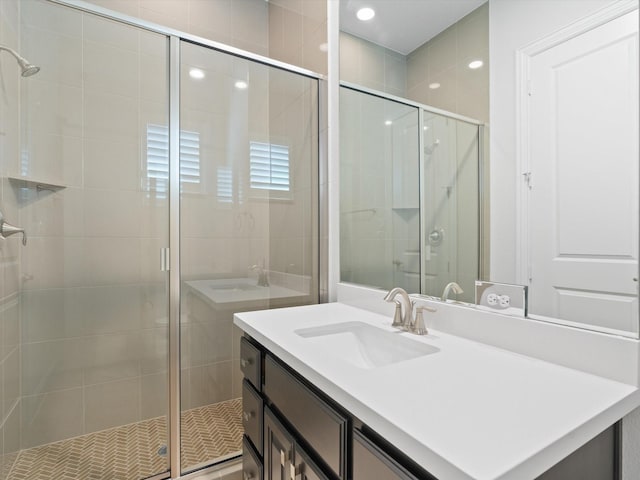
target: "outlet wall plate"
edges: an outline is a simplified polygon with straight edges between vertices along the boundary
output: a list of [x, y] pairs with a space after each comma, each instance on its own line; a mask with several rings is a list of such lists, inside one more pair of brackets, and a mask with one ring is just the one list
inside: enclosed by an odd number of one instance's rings
[[475, 281], [475, 302], [478, 308], [491, 311], [525, 318], [527, 315], [528, 302], [527, 293], [527, 286], [481, 281]]

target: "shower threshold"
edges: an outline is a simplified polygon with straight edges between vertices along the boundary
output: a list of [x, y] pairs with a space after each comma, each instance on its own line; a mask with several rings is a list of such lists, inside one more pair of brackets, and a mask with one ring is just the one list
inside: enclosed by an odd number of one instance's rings
[[[169, 466], [166, 455], [159, 454], [167, 442], [166, 417], [162, 416], [20, 451], [8, 475], [7, 480], [134, 480], [143, 479], [167, 471]], [[240, 454], [242, 446], [241, 400], [239, 398], [184, 411], [181, 418], [182, 430], [181, 460], [184, 468], [191, 470], [215, 461], [221, 461]]]

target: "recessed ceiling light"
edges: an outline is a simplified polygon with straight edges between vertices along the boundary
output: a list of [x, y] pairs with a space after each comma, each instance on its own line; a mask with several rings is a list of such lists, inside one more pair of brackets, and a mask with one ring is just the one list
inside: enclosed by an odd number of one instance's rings
[[375, 17], [375, 12], [372, 8], [368, 7], [363, 7], [358, 10], [356, 14], [357, 18], [362, 21], [366, 21], [370, 20]]
[[441, 84], [436, 82], [430, 84], [427, 86], [431, 89], [436, 89], [440, 88]]
[[189, 74], [191, 78], [196, 79], [202, 79], [205, 77], [205, 73], [201, 70], [197, 68], [192, 68], [189, 70]]
[[385, 125], [390, 126], [388, 125], [392, 125], [393, 122], [390, 120], [386, 120], [385, 123]]
[[235, 82], [235, 87], [238, 89], [243, 90], [247, 88], [248, 87], [248, 83], [247, 82], [242, 80], [239, 80]]
[[468, 67], [471, 69], [477, 69], [483, 66], [483, 61], [481, 60], [474, 60], [468, 64]]

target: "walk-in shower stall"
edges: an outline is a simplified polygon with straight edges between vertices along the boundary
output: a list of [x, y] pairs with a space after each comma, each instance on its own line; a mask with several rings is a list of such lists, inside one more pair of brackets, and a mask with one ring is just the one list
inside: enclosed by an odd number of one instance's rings
[[5, 274], [0, 312], [3, 329], [2, 369], [3, 379], [2, 427], [2, 480], [133, 479], [174, 477], [241, 454], [241, 375], [239, 367], [239, 332], [232, 324], [233, 312], [318, 302], [318, 75], [135, 20], [42, 0], [21, 1], [16, 39], [22, 54], [41, 69], [37, 74], [23, 79], [11, 56], [0, 51], [4, 146], [12, 139], [17, 147], [2, 158], [2, 212], [6, 221], [26, 230], [25, 247], [17, 234], [0, 245]]

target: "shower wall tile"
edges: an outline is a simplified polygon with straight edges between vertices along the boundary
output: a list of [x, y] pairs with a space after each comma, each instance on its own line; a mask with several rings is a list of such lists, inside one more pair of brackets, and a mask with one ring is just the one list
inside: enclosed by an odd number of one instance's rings
[[76, 337], [84, 334], [84, 312], [79, 301], [76, 289], [69, 289], [57, 288], [42, 290], [27, 290], [21, 293], [20, 300], [22, 331], [22, 342], [28, 343]]
[[82, 385], [82, 358], [79, 346], [79, 342], [73, 339], [67, 339], [23, 344], [22, 349], [22, 395], [33, 395], [76, 387]]
[[269, 56], [268, 40], [269, 38], [269, 24], [268, 20], [269, 10], [269, 3], [256, 0], [234, 0], [231, 5], [231, 15], [232, 37], [234, 45], [240, 48], [257, 53], [264, 56]]
[[185, 4], [185, 2], [173, 1], [139, 0], [139, 16], [148, 21], [183, 31], [187, 30], [189, 26], [189, 10]]
[[183, 409], [190, 409], [226, 400], [231, 398], [232, 388], [232, 362], [228, 361], [215, 364], [189, 368], [190, 384], [190, 390], [188, 396], [188, 403], [183, 406]]
[[85, 405], [85, 432], [88, 433], [135, 422], [139, 419], [140, 401], [140, 378], [131, 379], [84, 387]]
[[[32, 131], [27, 142], [24, 146], [21, 164], [17, 166], [16, 176], [25, 175], [51, 183], [69, 186], [82, 186], [82, 139], [77, 136], [61, 135], [56, 132], [49, 132], [45, 130]], [[36, 196], [40, 199], [50, 193], [42, 192]]]
[[20, 1], [20, 13], [22, 25], [35, 27], [68, 36], [80, 38], [83, 32], [82, 23], [82, 14], [78, 11], [66, 9], [60, 9], [59, 6], [45, 0], [31, 0], [29, 1]]
[[3, 299], [0, 303], [0, 333], [2, 337], [0, 341], [0, 363], [7, 357], [7, 355], [19, 346], [20, 338], [20, 313], [18, 301], [18, 296], [12, 295]]
[[21, 54], [34, 64], [41, 68], [37, 78], [39, 81], [59, 83], [78, 87], [82, 86], [82, 43], [80, 38], [66, 33], [60, 33], [39, 27], [23, 25], [21, 29]]
[[86, 237], [140, 237], [141, 233], [139, 219], [143, 213], [141, 204], [142, 200], [140, 192], [121, 189], [102, 190], [94, 189], [85, 189], [84, 202], [84, 224]]
[[5, 454], [17, 453], [21, 447], [21, 435], [22, 437], [20, 420], [22, 407], [22, 402], [18, 402], [8, 414], [3, 425], [4, 435], [4, 450]]
[[140, 370], [142, 375], [155, 375], [161, 373], [165, 374], [168, 369], [168, 360], [167, 356], [168, 348], [168, 337], [167, 324], [151, 329], [143, 330], [141, 335]]
[[6, 417], [20, 400], [20, 356], [18, 348], [14, 348], [7, 356], [2, 363], [2, 417], [0, 421]]
[[29, 448], [62, 439], [77, 436], [83, 434], [83, 422], [78, 420], [78, 413], [83, 411], [83, 399], [82, 388], [74, 388], [72, 389], [52, 392], [41, 395], [23, 396], [21, 401], [22, 433], [22, 443], [21, 448]]
[[188, 0], [189, 24], [189, 30], [191, 33], [224, 43], [232, 44], [232, 24], [230, 21], [232, 14], [232, 0]]
[[108, 94], [95, 90], [86, 89], [84, 95], [84, 139], [108, 139], [121, 141], [122, 137], [134, 140], [139, 139], [138, 122], [138, 105], [129, 98], [123, 96]]
[[29, 240], [29, 255], [22, 258], [22, 273], [25, 279], [22, 285], [23, 290], [29, 290], [43, 288], [58, 288], [62, 286], [78, 286], [84, 282], [82, 265], [84, 254], [82, 239], [57, 237], [34, 237]]
[[136, 46], [136, 50], [127, 49], [90, 41], [85, 41], [83, 50], [82, 75], [84, 87], [96, 91], [133, 98], [137, 98], [139, 89], [139, 53]]
[[83, 37], [84, 41], [92, 41], [101, 44], [134, 51], [138, 52], [138, 30], [134, 27], [92, 15], [86, 14], [82, 16], [83, 24]]
[[340, 76], [342, 80], [358, 84], [362, 86], [400, 96], [406, 96], [407, 68], [406, 57], [398, 53], [354, 36], [345, 32], [340, 32]]
[[160, 256], [161, 249], [168, 246], [168, 240], [165, 238], [140, 238], [140, 250], [141, 254], [140, 259], [141, 282], [148, 285], [157, 284], [162, 284], [167, 278], [167, 272], [160, 271]]
[[74, 237], [82, 236], [84, 231], [83, 215], [84, 205], [84, 193], [81, 188], [70, 187], [56, 192], [43, 191], [39, 192], [29, 189], [27, 199], [22, 205], [20, 212], [20, 217], [22, 225], [29, 234], [29, 239], [40, 237], [59, 237], [63, 236]]
[[88, 386], [112, 381], [139, 377], [140, 371], [140, 361], [141, 335], [139, 331], [135, 331], [128, 333], [124, 333], [99, 335], [82, 339], [84, 359], [83, 384]]
[[[139, 57], [140, 84], [146, 86], [139, 91], [141, 100], [156, 101], [161, 101], [168, 98], [168, 87], [166, 82], [158, 81], [157, 80], [167, 76], [168, 64], [164, 49], [162, 50], [161, 54], [157, 55], [153, 53], [144, 53], [144, 46], [145, 44], [141, 38], [141, 48], [142, 52]], [[156, 46], [156, 42], [148, 42]], [[152, 39], [157, 41], [156, 36]]]
[[[489, 96], [488, 64], [489, 60], [488, 19], [488, 4], [484, 4], [456, 23], [408, 55], [408, 97], [413, 100], [483, 121], [488, 122]], [[468, 69], [468, 62], [476, 59], [482, 59], [486, 65], [477, 70]], [[434, 89], [428, 88], [431, 83], [439, 83], [441, 87]]]
[[141, 289], [138, 285], [111, 285], [98, 287], [87, 287], [74, 289], [77, 302], [80, 306], [85, 323], [84, 330], [84, 335], [98, 335], [121, 332], [128, 332], [139, 331], [141, 327], [143, 303], [144, 299]]
[[168, 386], [168, 378], [166, 373], [161, 374], [147, 375], [141, 377], [141, 391], [140, 400], [141, 418], [150, 418], [167, 415], [168, 409], [168, 402], [167, 398]]
[[[21, 90], [22, 103], [26, 106], [24, 113], [26, 117], [22, 119], [23, 129], [27, 124], [32, 132], [78, 137], [82, 136], [82, 117], [83, 113], [82, 104], [82, 89], [79, 87], [43, 81], [34, 77], [23, 83]], [[25, 139], [30, 138], [25, 131]]]
[[83, 266], [84, 282], [88, 285], [103, 285], [123, 283], [138, 283], [140, 279], [140, 244], [138, 240], [133, 238], [114, 237], [108, 238], [95, 237], [85, 239], [84, 244], [85, 253]]
[[139, 139], [125, 139], [117, 141], [105, 138], [87, 139], [82, 142], [84, 159], [84, 186], [88, 188], [111, 189], [107, 191], [112, 196], [114, 190], [139, 190], [141, 184], [140, 167], [138, 160], [140, 145]]

